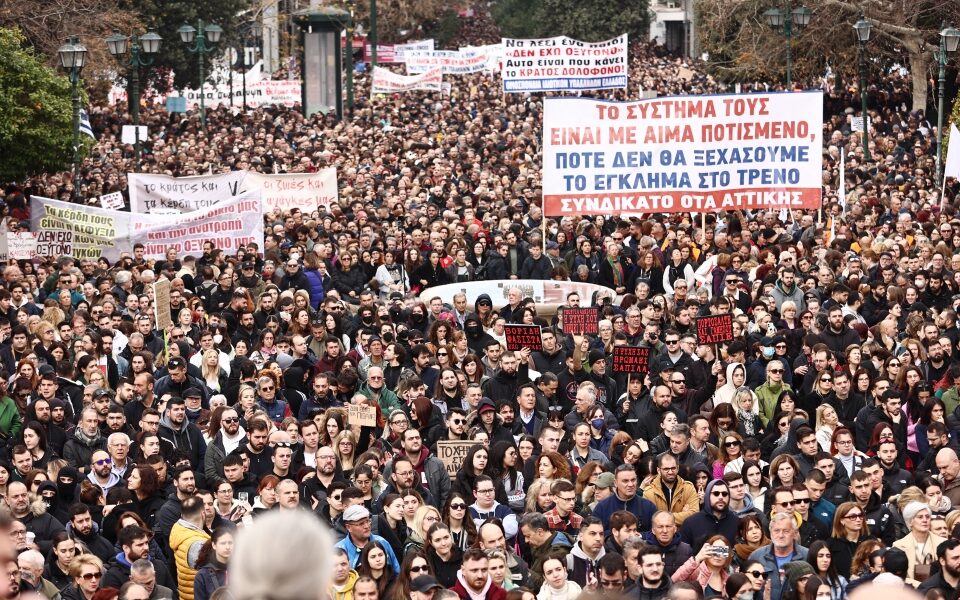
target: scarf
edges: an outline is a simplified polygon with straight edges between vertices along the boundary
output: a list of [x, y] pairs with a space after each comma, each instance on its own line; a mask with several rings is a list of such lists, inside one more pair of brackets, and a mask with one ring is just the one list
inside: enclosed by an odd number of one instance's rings
[[734, 546], [734, 551], [740, 559], [744, 561], [748, 560], [751, 553], [761, 547], [770, 544], [770, 540], [764, 535], [760, 541], [756, 544], [743, 543], [739, 543]]
[[623, 269], [619, 261], [610, 257], [607, 257], [607, 260], [611, 268], [613, 276], [613, 282], [615, 288], [623, 286], [623, 275], [624, 277]]
[[80, 427], [77, 427], [74, 434], [75, 438], [83, 444], [89, 447], [96, 443], [100, 440], [101, 435], [98, 428], [93, 436], [88, 436], [84, 433]]

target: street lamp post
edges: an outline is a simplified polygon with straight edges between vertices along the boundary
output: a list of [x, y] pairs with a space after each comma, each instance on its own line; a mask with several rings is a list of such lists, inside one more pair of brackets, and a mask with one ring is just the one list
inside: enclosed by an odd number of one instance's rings
[[369, 38], [371, 45], [371, 67], [377, 67], [377, 49], [378, 43], [377, 20], [377, 0], [370, 0], [370, 14], [369, 21], [370, 29]]
[[[939, 66], [938, 93], [938, 107], [937, 114], [938, 118], [937, 137], [937, 180], [938, 186], [943, 180], [943, 155], [942, 144], [945, 104], [944, 100], [945, 94], [946, 66], [950, 55], [957, 51], [960, 40], [960, 30], [945, 26], [940, 33], [940, 41], [939, 50], [934, 54]], [[953, 143], [960, 143], [960, 140], [953, 140]]]
[[792, 39], [794, 27], [799, 30], [805, 27], [809, 24], [811, 13], [809, 9], [803, 6], [799, 6], [792, 9], [782, 10], [778, 8], [771, 8], [763, 13], [766, 24], [784, 35], [786, 39], [787, 56], [786, 61], [786, 82], [788, 91], [792, 88]]
[[222, 35], [223, 31], [221, 27], [215, 24], [204, 24], [203, 20], [198, 20], [196, 28], [186, 24], [180, 27], [177, 31], [183, 42], [187, 45], [190, 52], [198, 55], [199, 73], [199, 83], [201, 127], [206, 130], [204, 81], [205, 83], [205, 72], [204, 55], [213, 52]]
[[76, 202], [79, 198], [80, 180], [79, 176], [80, 164], [80, 101], [79, 88], [80, 74], [85, 62], [87, 50], [80, 42], [78, 36], [71, 36], [64, 45], [59, 48], [58, 52], [61, 65], [69, 74], [72, 92], [73, 128], [73, 198]]
[[246, 71], [248, 66], [253, 66], [247, 64], [246, 46], [249, 40], [257, 41], [262, 37], [263, 27], [258, 21], [253, 21], [244, 28], [242, 33], [242, 37], [244, 45], [242, 53], [243, 55], [242, 63], [243, 67], [242, 72], [242, 86], [243, 90], [242, 94], [244, 113], [247, 109]]
[[353, 37], [355, 29], [354, 14], [355, 6], [353, 0], [348, 0], [349, 19], [346, 30], [346, 48], [347, 62], [346, 66], [347, 86], [347, 108], [352, 114], [353, 104], [353, 72], [354, 68], [353, 55]]
[[868, 141], [869, 135], [867, 117], [867, 100], [866, 89], [867, 81], [866, 46], [871, 36], [872, 30], [872, 23], [862, 16], [853, 26], [856, 33], [858, 44], [858, 58], [860, 77], [861, 115], [863, 150], [865, 163], [871, 160]]
[[153, 31], [140, 35], [135, 33], [128, 37], [115, 30], [113, 34], [105, 39], [109, 52], [116, 58], [122, 61], [127, 52], [128, 43], [130, 48], [130, 58], [124, 62], [129, 71], [128, 86], [128, 103], [134, 128], [135, 141], [134, 145], [135, 159], [135, 170], [139, 172], [141, 155], [141, 145], [139, 131], [140, 119], [139, 84], [140, 68], [149, 66], [153, 64], [153, 56], [159, 51], [162, 40], [160, 36]]

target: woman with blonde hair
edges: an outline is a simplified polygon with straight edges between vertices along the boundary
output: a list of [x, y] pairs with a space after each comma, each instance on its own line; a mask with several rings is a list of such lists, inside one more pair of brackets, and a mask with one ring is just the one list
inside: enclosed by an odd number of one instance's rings
[[338, 434], [334, 440], [333, 449], [345, 477], [350, 478], [354, 470], [357, 446], [357, 439], [353, 432], [349, 429], [345, 429]]
[[816, 437], [821, 450], [825, 452], [830, 452], [832, 443], [832, 436], [839, 423], [838, 415], [834, 407], [829, 404], [824, 403], [816, 408]]
[[103, 562], [93, 554], [78, 554], [71, 560], [68, 574], [72, 580], [71, 584], [64, 588], [61, 595], [65, 598], [70, 598], [76, 600], [92, 600], [100, 585], [103, 574]]
[[526, 507], [526, 512], [545, 512], [553, 508], [554, 503], [552, 491], [551, 490], [552, 480], [539, 478], [534, 480], [528, 488], [527, 492]]
[[225, 389], [227, 381], [227, 374], [221, 367], [219, 363], [219, 351], [213, 348], [203, 351], [201, 363], [201, 372], [205, 385], [215, 392], [221, 392]]
[[412, 525], [408, 534], [407, 542], [404, 547], [404, 554], [412, 550], [424, 551], [427, 537], [427, 531], [436, 523], [442, 523], [442, 517], [439, 511], [435, 507], [428, 505], [421, 505], [417, 510], [412, 522]]

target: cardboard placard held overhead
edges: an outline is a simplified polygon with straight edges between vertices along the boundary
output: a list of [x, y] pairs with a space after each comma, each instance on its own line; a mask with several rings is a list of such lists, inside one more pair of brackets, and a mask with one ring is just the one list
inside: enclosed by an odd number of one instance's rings
[[350, 404], [348, 407], [348, 424], [364, 427], [375, 427], [377, 422], [376, 417], [376, 408], [363, 404]]
[[613, 371], [623, 373], [645, 373], [649, 372], [649, 368], [650, 348], [646, 347], [628, 346], [615, 346], [613, 354]]
[[469, 450], [479, 442], [471, 440], [438, 440], [436, 443], [436, 452], [437, 456], [443, 463], [451, 480], [455, 479], [458, 472]]
[[507, 324], [504, 329], [508, 351], [516, 351], [527, 348], [533, 351], [542, 351], [542, 343], [541, 330], [538, 325], [516, 324]]
[[599, 307], [587, 307], [585, 308], [564, 308], [562, 311], [562, 324], [563, 332], [567, 334], [588, 334], [595, 335], [598, 333], [599, 313]]
[[170, 303], [170, 294], [171, 284], [169, 280], [162, 278], [153, 283], [154, 291], [155, 321], [157, 331], [162, 332], [173, 325]]
[[722, 314], [712, 315], [696, 318], [696, 333], [699, 344], [708, 344], [721, 343], [733, 340], [734, 336], [732, 327], [733, 319], [732, 313], [726, 313]]

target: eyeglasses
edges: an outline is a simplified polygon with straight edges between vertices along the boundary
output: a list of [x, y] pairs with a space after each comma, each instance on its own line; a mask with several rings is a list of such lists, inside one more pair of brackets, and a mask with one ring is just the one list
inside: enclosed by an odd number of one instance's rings
[[448, 353], [446, 352], [439, 352], [435, 355], [438, 357], [439, 357], [443, 356], [444, 357], [448, 355]]
[[495, 491], [494, 488], [488, 488], [486, 489], [478, 489], [477, 488], [476, 493], [481, 494], [492, 493]]
[[747, 571], [744, 573], [754, 578], [761, 579], [766, 579], [767, 575], [765, 572], [761, 571]]
[[221, 419], [222, 424], [223, 423], [238, 423], [240, 418], [236, 417], [228, 417], [230, 418], [225, 418]]
[[413, 573], [424, 573], [429, 572], [428, 568], [425, 564], [421, 566], [411, 566], [410, 568], [410, 572]]
[[451, 423], [455, 425], [459, 425], [464, 423], [464, 420], [462, 419], [451, 419]]
[[794, 501], [795, 504], [810, 504], [811, 500], [810, 498], [795, 498]]
[[455, 503], [450, 505], [451, 510], [465, 510], [466, 508], [466, 504], [462, 503]]
[[94, 461], [94, 465], [95, 464], [99, 466], [108, 465], [112, 464], [112, 460], [109, 458], [105, 458], [107, 459], [103, 459]]
[[101, 579], [102, 574], [98, 572], [92, 572], [88, 573], [81, 574], [81, 578], [86, 581], [90, 581], [97, 580]]
[[775, 349], [787, 349], [787, 345], [785, 344], [777, 344], [776, 346], [775, 344]]
[[729, 492], [721, 491], [711, 491], [711, 496], [715, 497], [724, 498], [729, 497]]
[[260, 390], [263, 391], [274, 391], [276, 387], [272, 386], [268, 386], [270, 387], [261, 387]]
[[678, 384], [683, 384], [685, 383], [685, 379], [673, 379], [672, 378], [671, 383]]
[[679, 343], [679, 340], [677, 339], [673, 339], [675, 340], [664, 340], [666, 344], [670, 344], [670, 345]]
[[775, 503], [775, 504], [782, 507], [783, 508], [789, 508], [795, 505], [797, 503], [793, 500], [789, 501], [779, 502]]
[[857, 513], [855, 514], [851, 513], [849, 514], [848, 514], [843, 517], [844, 519], [861, 520], [865, 517], [862, 513]]
[[725, 283], [728, 285], [734, 285], [738, 283], [738, 280], [736, 279], [730, 279], [725, 281]]
[[769, 372], [775, 374], [780, 374], [784, 373], [784, 369], [770, 369]]
[[619, 587], [623, 585], [623, 580], [613, 580], [601, 579], [599, 583], [601, 587], [608, 588], [612, 588]]
[[827, 378], [822, 378], [820, 381], [823, 383], [831, 382], [833, 381], [832, 378], [826, 377]]
[[733, 441], [729, 441], [724, 443], [724, 446], [729, 448], [732, 447], [738, 447], [742, 444], [741, 443], [740, 441], [735, 440]]

